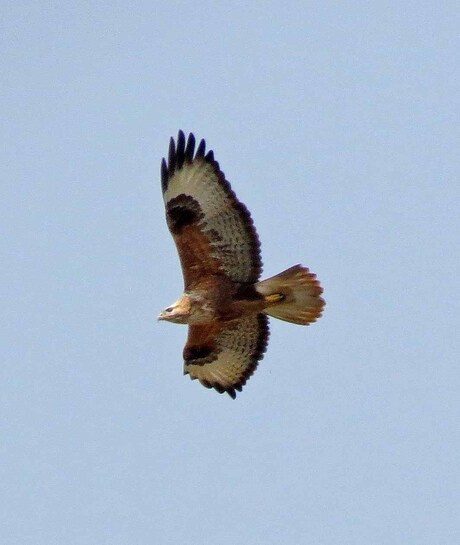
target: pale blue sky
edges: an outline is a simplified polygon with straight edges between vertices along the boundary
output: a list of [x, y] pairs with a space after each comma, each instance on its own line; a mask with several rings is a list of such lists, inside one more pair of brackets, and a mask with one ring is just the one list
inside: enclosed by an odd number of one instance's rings
[[[1, 484], [0, 537], [1, 545], [198, 545], [299, 545], [456, 545], [460, 542], [459, 205], [459, 49], [460, 8], [457, 2], [136, 2], [3, 2], [1, 21], [1, 273], [0, 480]], [[323, 319], [308, 329], [272, 320], [270, 349], [237, 401], [207, 390], [182, 375], [181, 355], [186, 328], [156, 321], [157, 313], [181, 294], [182, 280], [176, 251], [164, 222], [158, 164], [179, 127], [206, 139], [240, 199], [250, 207], [261, 238], [266, 277], [300, 261], [319, 275], [328, 304]]]

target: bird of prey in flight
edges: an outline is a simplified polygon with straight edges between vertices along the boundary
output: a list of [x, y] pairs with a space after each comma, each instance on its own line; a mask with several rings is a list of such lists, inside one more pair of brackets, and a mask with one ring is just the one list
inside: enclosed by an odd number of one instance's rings
[[237, 198], [214, 156], [213, 150], [207, 151], [205, 141], [201, 140], [198, 145], [192, 132], [186, 137], [180, 130], [176, 141], [170, 140], [168, 160], [162, 159], [161, 180], [167, 223], [178, 250], [184, 279], [184, 292], [179, 300], [161, 312], [158, 319], [188, 325], [188, 337], [183, 352], [184, 372], [208, 388], [213, 388], [220, 393], [227, 392], [233, 399], [254, 372], [266, 349], [269, 335], [268, 316], [305, 326], [316, 321], [321, 315], [325, 302], [321, 296], [323, 291], [315, 275], [302, 265], [296, 265], [275, 276], [261, 281], [262, 264], [259, 239], [248, 209]]

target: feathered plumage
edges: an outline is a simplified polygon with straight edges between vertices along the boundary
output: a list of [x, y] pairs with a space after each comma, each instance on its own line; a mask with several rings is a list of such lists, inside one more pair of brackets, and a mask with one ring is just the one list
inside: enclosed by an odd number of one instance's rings
[[297, 265], [270, 279], [259, 282], [262, 266], [259, 240], [250, 214], [245, 205], [239, 202], [215, 159], [212, 151], [206, 152], [205, 140], [201, 140], [197, 148], [194, 134], [189, 134], [187, 141], [183, 132], [179, 131], [176, 143], [171, 137], [167, 162], [164, 158], [161, 165], [161, 179], [167, 223], [177, 247], [184, 277], [184, 294], [176, 303], [162, 312], [158, 318], [174, 322], [189, 324], [189, 335], [183, 352], [185, 373], [198, 380], [205, 386], [221, 393], [226, 392], [234, 398], [255, 370], [266, 349], [269, 335], [267, 314], [291, 322], [307, 325], [320, 316], [325, 303], [321, 296], [322, 290], [315, 276], [307, 268]]

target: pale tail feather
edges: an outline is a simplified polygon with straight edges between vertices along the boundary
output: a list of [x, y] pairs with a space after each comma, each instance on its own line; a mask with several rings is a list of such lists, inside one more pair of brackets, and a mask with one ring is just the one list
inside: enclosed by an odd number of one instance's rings
[[260, 294], [264, 295], [267, 302], [267, 307], [263, 312], [268, 315], [286, 321], [303, 325], [307, 325], [317, 320], [321, 315], [325, 302], [320, 295], [323, 291], [315, 274], [311, 273], [308, 268], [299, 265], [295, 265], [273, 277], [257, 283], [255, 287]]

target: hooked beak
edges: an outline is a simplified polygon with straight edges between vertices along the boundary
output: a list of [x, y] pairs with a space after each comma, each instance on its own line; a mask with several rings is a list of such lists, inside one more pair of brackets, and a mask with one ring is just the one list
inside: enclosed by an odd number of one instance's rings
[[158, 315], [157, 320], [159, 321], [163, 320], [167, 320], [170, 321], [173, 314], [174, 309], [174, 305], [172, 305], [162, 310], [162, 312]]

